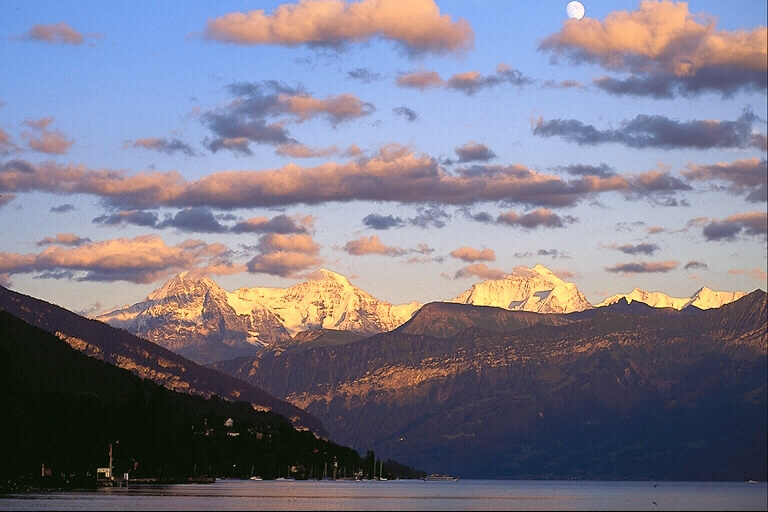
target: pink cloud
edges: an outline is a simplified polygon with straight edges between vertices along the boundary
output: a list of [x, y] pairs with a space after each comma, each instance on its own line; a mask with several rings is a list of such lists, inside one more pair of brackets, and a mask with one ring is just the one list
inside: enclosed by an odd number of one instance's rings
[[506, 274], [501, 269], [490, 268], [486, 265], [482, 263], [474, 263], [461, 268], [454, 275], [455, 279], [476, 277], [487, 280], [496, 280], [503, 279]]
[[496, 257], [494, 251], [490, 249], [484, 248], [480, 250], [470, 247], [465, 246], [451, 251], [450, 256], [467, 262], [486, 261], [495, 261]]
[[633, 74], [625, 80], [603, 77], [594, 81], [598, 87], [614, 94], [645, 95], [657, 97], [672, 97], [677, 91], [687, 95], [709, 90], [719, 91], [726, 96], [741, 88], [764, 90], [766, 82], [768, 31], [764, 25], [751, 30], [718, 30], [716, 21], [712, 16], [690, 13], [687, 2], [657, 1], [642, 1], [635, 11], [615, 11], [608, 14], [604, 21], [588, 18], [579, 21], [567, 20], [560, 31], [545, 38], [539, 48], [568, 56], [577, 61], [597, 62], [607, 69], [625, 71]]
[[336, 45], [352, 42], [361, 42], [380, 37], [400, 43], [413, 53], [459, 54], [473, 47], [474, 33], [469, 23], [462, 19], [454, 22], [449, 15], [442, 14], [433, 0], [362, 0], [355, 2], [339, 0], [301, 0], [296, 4], [281, 4], [269, 15], [263, 10], [256, 10], [245, 13], [233, 12], [208, 21], [204, 35], [207, 39], [243, 45], [272, 44], [291, 46], [303, 44], [326, 45]]
[[302, 272], [318, 266], [323, 261], [317, 257], [319, 250], [319, 246], [309, 234], [290, 234], [268, 233], [261, 236], [257, 245], [259, 253], [247, 263], [247, 269], [254, 273], [265, 273], [285, 277], [293, 277]]
[[[18, 273], [41, 272], [49, 276], [72, 277], [74, 272], [85, 273], [79, 280], [108, 281], [123, 280], [138, 283], [151, 283], [178, 271], [185, 270], [216, 261], [221, 262], [228, 252], [225, 246], [218, 244], [210, 244], [197, 240], [188, 240], [174, 246], [168, 246], [160, 237], [153, 235], [144, 235], [132, 239], [120, 238], [96, 242], [84, 242], [75, 247], [67, 247], [60, 245], [51, 245], [39, 253], [0, 253], [0, 273], [14, 274]], [[63, 238], [69, 240], [68, 235], [64, 233]]]
[[48, 43], [57, 43], [77, 45], [82, 45], [85, 36], [63, 21], [59, 23], [46, 25], [38, 24], [34, 25], [24, 36], [24, 38]]
[[385, 245], [376, 234], [369, 237], [362, 236], [358, 239], [349, 241], [344, 245], [343, 249], [348, 253], [354, 255], [362, 255], [375, 254], [391, 256], [399, 256], [407, 253], [408, 251], [400, 247]]
[[23, 122], [35, 131], [31, 132], [25, 132], [21, 135], [26, 139], [29, 148], [35, 151], [48, 154], [66, 154], [74, 140], [68, 139], [66, 135], [59, 130], [50, 130], [49, 126], [55, 120], [51, 117], [47, 117], [37, 120], [27, 120]]

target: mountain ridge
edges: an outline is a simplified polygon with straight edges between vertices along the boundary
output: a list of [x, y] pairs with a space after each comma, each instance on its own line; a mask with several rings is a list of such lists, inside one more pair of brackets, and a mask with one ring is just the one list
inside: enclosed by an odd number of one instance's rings
[[273, 411], [286, 417], [298, 428], [306, 428], [326, 436], [325, 428], [316, 417], [268, 393], [262, 389], [196, 363], [170, 350], [118, 328], [96, 320], [86, 318], [46, 301], [12, 291], [0, 285], [0, 308], [34, 326], [54, 334], [74, 348], [90, 356], [128, 370], [141, 377], [149, 379], [169, 389], [208, 397], [214, 394], [226, 399], [251, 402], [254, 408]]
[[478, 313], [471, 322], [440, 337], [422, 333], [389, 332], [340, 346], [312, 347], [280, 355], [264, 353], [253, 359], [218, 363], [215, 367], [260, 385], [321, 417], [334, 437], [354, 446], [370, 446], [429, 471], [442, 471], [467, 477], [629, 479], [745, 479], [765, 475], [766, 335], [766, 293], [758, 289], [735, 302], [693, 314], [670, 309], [606, 307], [564, 315], [569, 323], [533, 325], [500, 333], [478, 327], [490, 321], [480, 316], [519, 313], [455, 304], [448, 307], [469, 308]]
[[[284, 350], [300, 341], [295, 336], [301, 332], [325, 329], [351, 332], [365, 336], [400, 328], [424, 306], [417, 302], [395, 305], [380, 300], [353, 284], [344, 275], [322, 268], [310, 279], [285, 288], [245, 287], [229, 292], [208, 278], [184, 272], [170, 279], [141, 302], [99, 315], [95, 318], [143, 337], [203, 364], [257, 354], [261, 350]], [[566, 314], [594, 309], [574, 283], [565, 281], [542, 264], [531, 267], [518, 267], [503, 278], [476, 283], [449, 302], [502, 308], [511, 311], [538, 313]], [[630, 294], [616, 294], [597, 305], [602, 308], [624, 298], [630, 302], [650, 303], [653, 307], [674, 307], [681, 310], [690, 305], [702, 308], [715, 307], [743, 296], [744, 292], [716, 292], [703, 287], [686, 299], [675, 299], [660, 293], [650, 294], [637, 288]]]

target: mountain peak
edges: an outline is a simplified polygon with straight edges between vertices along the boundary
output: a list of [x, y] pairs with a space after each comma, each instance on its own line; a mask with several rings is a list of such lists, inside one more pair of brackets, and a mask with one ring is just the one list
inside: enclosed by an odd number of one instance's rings
[[549, 268], [541, 264], [537, 264], [531, 269], [534, 271], [539, 274], [550, 276], [548, 275], [555, 275]]
[[328, 281], [333, 282], [346, 287], [348, 286], [350, 287], [352, 286], [348, 279], [343, 275], [325, 268], [321, 268], [318, 272], [319, 276], [317, 280], [320, 281]]
[[219, 289], [218, 285], [206, 276], [188, 271], [183, 271], [167, 281], [158, 289], [147, 296], [147, 300], [159, 300], [174, 296], [191, 294], [196, 289]]
[[494, 306], [516, 311], [527, 311], [545, 313], [564, 313], [588, 309], [592, 307], [583, 295], [579, 291], [575, 284], [564, 281], [544, 265], [538, 264], [531, 268], [522, 266], [514, 268], [512, 273], [500, 280], [490, 280], [475, 284], [452, 301], [467, 304], [489, 306]]

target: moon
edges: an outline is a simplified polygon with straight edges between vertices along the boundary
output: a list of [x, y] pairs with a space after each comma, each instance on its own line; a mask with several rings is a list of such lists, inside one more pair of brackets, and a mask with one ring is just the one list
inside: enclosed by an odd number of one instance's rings
[[584, 17], [585, 13], [585, 7], [581, 2], [577, 1], [571, 1], [566, 5], [566, 10], [568, 18], [580, 20]]

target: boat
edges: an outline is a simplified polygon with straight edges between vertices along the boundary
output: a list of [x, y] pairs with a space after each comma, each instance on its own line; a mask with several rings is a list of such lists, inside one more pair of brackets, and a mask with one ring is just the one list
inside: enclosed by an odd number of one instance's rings
[[459, 479], [458, 477], [433, 473], [423, 478], [424, 481], [458, 481]]

